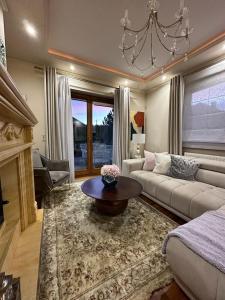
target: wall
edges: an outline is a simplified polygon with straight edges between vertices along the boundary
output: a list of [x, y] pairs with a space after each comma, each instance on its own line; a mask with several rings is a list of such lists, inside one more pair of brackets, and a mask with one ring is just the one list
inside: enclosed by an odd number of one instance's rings
[[[88, 83], [88, 82], [77, 80], [73, 78], [70, 78], [69, 81], [71, 87], [75, 89], [83, 91], [90, 92], [102, 95], [106, 95], [113, 96], [114, 94], [114, 88], [102, 86], [97, 84]], [[141, 111], [145, 112], [146, 104], [145, 92], [137, 91], [132, 90], [130, 94], [131, 96], [130, 110], [133, 111]], [[133, 158], [135, 154], [136, 150], [136, 145], [131, 142], [130, 143], [130, 157]], [[141, 147], [142, 156], [143, 154], [143, 148], [145, 147]]]
[[168, 82], [163, 85], [147, 93], [146, 102], [146, 142], [145, 149], [154, 152], [161, 152], [168, 151], [168, 127], [169, 105], [170, 82]]
[[[45, 122], [44, 99], [44, 77], [42, 72], [34, 69], [34, 64], [30, 63], [20, 60], [12, 58], [8, 58], [7, 61], [8, 66], [8, 70], [16, 84], [18, 88], [25, 97], [29, 106], [34, 113], [37, 118], [39, 122], [34, 129], [34, 139], [35, 147], [39, 148], [41, 153], [45, 155]], [[89, 92], [93, 92], [99, 94], [113, 95], [114, 89], [109, 87], [105, 87], [97, 84], [91, 84], [87, 82], [70, 78], [69, 81], [70, 85], [75, 89]], [[145, 93], [133, 92], [132, 90], [131, 95], [131, 110], [145, 111]], [[131, 153], [133, 153], [135, 145], [131, 144]]]
[[29, 106], [34, 113], [39, 122], [34, 128], [33, 134], [34, 138], [35, 147], [39, 148], [41, 153], [45, 154], [45, 143], [44, 139], [45, 135], [45, 125], [44, 102], [44, 77], [42, 73], [34, 69], [34, 64], [11, 58], [7, 58], [7, 65], [8, 71], [14, 80], [17, 87], [25, 98]]

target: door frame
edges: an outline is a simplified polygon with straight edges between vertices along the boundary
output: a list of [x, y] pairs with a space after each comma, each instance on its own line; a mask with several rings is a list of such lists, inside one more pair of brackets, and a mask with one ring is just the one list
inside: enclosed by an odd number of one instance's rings
[[71, 90], [71, 100], [75, 99], [80, 100], [78, 99], [86, 101], [87, 105], [87, 169], [83, 170], [75, 171], [74, 173], [75, 177], [79, 177], [95, 175], [100, 175], [100, 168], [94, 168], [93, 165], [93, 137], [92, 116], [93, 113], [92, 108], [93, 108], [92, 104], [96, 102], [114, 105], [114, 101], [113, 97], [99, 95], [101, 96], [85, 93], [83, 93], [75, 90]]

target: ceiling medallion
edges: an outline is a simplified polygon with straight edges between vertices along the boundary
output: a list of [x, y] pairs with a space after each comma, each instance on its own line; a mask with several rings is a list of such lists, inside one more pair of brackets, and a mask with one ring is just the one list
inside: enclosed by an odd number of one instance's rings
[[[189, 14], [189, 9], [185, 5], [184, 0], [180, 0], [180, 5], [179, 9], [175, 14], [175, 21], [168, 25], [163, 25], [159, 19], [159, 2], [156, 0], [149, 0], [147, 6], [147, 19], [143, 26], [139, 29], [131, 29], [131, 22], [128, 17], [128, 10], [125, 10], [125, 15], [120, 21], [123, 28], [122, 42], [119, 48], [121, 49], [123, 58], [125, 59], [128, 65], [137, 69], [143, 75], [145, 71], [149, 70], [151, 68], [161, 68], [163, 73], [163, 66], [174, 60], [178, 56], [184, 56], [185, 62], [188, 58], [188, 52], [190, 48], [190, 36], [194, 29], [190, 27]], [[159, 50], [158, 46], [169, 55], [166, 63], [160, 63], [159, 59], [156, 55]], [[146, 56], [146, 61], [143, 66], [140, 66], [139, 59], [142, 56]]]

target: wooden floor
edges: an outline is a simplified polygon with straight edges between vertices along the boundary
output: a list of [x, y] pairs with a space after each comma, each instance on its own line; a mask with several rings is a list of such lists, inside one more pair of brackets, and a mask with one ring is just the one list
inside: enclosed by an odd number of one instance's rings
[[[189, 299], [183, 292], [176, 283], [174, 280], [169, 286], [163, 289], [158, 291], [151, 296], [153, 297], [150, 297], [150, 300], [189, 300]], [[187, 223], [182, 219], [171, 212], [162, 207], [145, 196], [143, 195], [140, 197], [147, 202], [149, 204], [167, 216], [180, 225]], [[80, 177], [76, 180], [77, 182], [86, 180], [95, 176], [87, 176], [85, 177]]]
[[[36, 300], [36, 295], [39, 263], [40, 247], [42, 224], [43, 214], [43, 210], [38, 210], [37, 217], [37, 222], [31, 225], [26, 231], [22, 233], [19, 239], [18, 246], [14, 255], [11, 268], [9, 271], [9, 273], [14, 275], [14, 277], [20, 277], [21, 281], [21, 286], [22, 300]], [[150, 300], [189, 300], [182, 291], [174, 281], [172, 284], [165, 288], [154, 293]], [[144, 196], [142, 197], [145, 201], [153, 206], [166, 215], [179, 224], [184, 224], [185, 222], [180, 218], [176, 216]], [[85, 177], [76, 179], [77, 182], [81, 181], [86, 180], [91, 177]]]
[[182, 291], [176, 283], [174, 280], [169, 286], [160, 290], [155, 292], [150, 298], [150, 300], [189, 300], [189, 299]]
[[39, 266], [40, 246], [42, 226], [43, 210], [37, 210], [37, 221], [33, 224], [28, 227], [20, 236], [18, 242], [17, 247], [13, 256], [13, 259], [9, 269], [7, 272], [9, 274], [13, 274], [14, 277], [20, 277], [21, 289], [22, 300], [36, 300], [37, 283], [38, 277]]

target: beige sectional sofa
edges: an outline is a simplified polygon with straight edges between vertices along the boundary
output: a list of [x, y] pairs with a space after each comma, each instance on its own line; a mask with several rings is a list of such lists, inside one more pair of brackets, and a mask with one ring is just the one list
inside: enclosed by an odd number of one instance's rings
[[[189, 154], [185, 154], [188, 156], [197, 156], [196, 159], [201, 164], [196, 177], [197, 181], [189, 181], [177, 179], [147, 171], [141, 170], [145, 159], [136, 159], [123, 161], [123, 175], [133, 177], [143, 185], [143, 194], [150, 198], [154, 201], [188, 221], [189, 220], [200, 216], [205, 212], [209, 210], [223, 210], [225, 214], [225, 158], [221, 157]], [[220, 271], [190, 249], [177, 237], [171, 237], [167, 244], [166, 252], [167, 260], [173, 272], [176, 281], [190, 298], [194, 300], [225, 300], [225, 274]]]
[[[144, 171], [143, 169], [144, 159], [132, 159], [123, 161], [123, 168], [122, 172], [124, 176], [132, 177], [142, 184], [143, 188], [143, 194], [169, 210], [173, 212], [187, 221], [197, 217], [208, 210], [215, 210], [225, 204], [225, 158], [213, 156], [206, 156], [202, 155], [195, 159], [200, 163], [200, 167], [197, 173], [196, 181], [190, 181], [174, 178], [164, 175], [157, 174], [150, 171]], [[188, 154], [187, 152], [186, 157], [194, 156], [196, 154]]]

